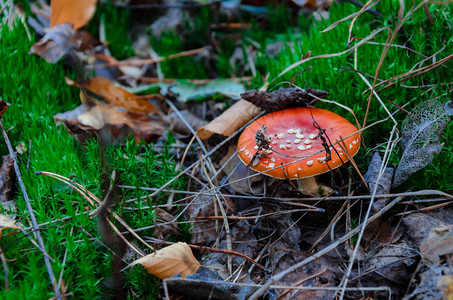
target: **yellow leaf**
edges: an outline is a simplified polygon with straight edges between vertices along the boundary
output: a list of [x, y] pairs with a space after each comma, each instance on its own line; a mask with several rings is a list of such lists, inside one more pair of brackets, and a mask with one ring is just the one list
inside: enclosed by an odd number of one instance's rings
[[178, 242], [178, 243], [171, 245], [139, 259], [130, 264], [130, 266], [140, 264], [144, 266], [150, 274], [154, 275], [161, 279], [169, 278], [179, 273], [184, 277], [188, 275], [196, 273], [200, 265], [200, 264], [193, 255], [192, 251], [186, 243]]
[[6, 215], [0, 214], [0, 229], [7, 228], [19, 229], [19, 227], [16, 223], [14, 216], [10, 215]]
[[74, 30], [84, 26], [91, 18], [95, 12], [97, 0], [51, 0], [51, 7], [50, 22], [51, 28], [58, 24], [65, 23], [69, 23], [74, 25]]
[[445, 275], [439, 282], [437, 286], [438, 289], [443, 289], [443, 293], [444, 299], [451, 300], [453, 300], [453, 275]]

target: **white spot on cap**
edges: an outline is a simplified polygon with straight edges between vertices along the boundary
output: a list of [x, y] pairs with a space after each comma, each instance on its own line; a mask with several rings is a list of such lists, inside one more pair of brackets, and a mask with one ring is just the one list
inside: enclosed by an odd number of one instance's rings
[[286, 149], [286, 146], [284, 144], [280, 144], [279, 147], [281, 149]]
[[303, 169], [299, 167], [298, 166], [298, 171], [301, 171]]
[[287, 144], [286, 147], [287, 149], [291, 149], [293, 147], [289, 144]]
[[254, 149], [258, 149], [258, 146], [256, 145], [255, 144]]
[[313, 139], [311, 140], [316, 139], [317, 135], [315, 134], [310, 134], [309, 137], [309, 139]]
[[243, 151], [247, 148], [246, 147], [247, 146], [242, 147], [239, 151]]
[[268, 166], [268, 168], [273, 168], [275, 165], [275, 163], [270, 163]]
[[301, 141], [301, 139], [295, 139], [294, 142], [295, 144], [299, 144]]
[[307, 144], [306, 149], [311, 149], [312, 147], [312, 145], [308, 145]]
[[294, 134], [295, 132], [295, 130], [293, 129], [288, 129], [287, 132], [289, 134]]
[[268, 155], [272, 154], [274, 152], [272, 150], [268, 149], [267, 149], [263, 151], [263, 154], [267, 156]]
[[354, 140], [352, 142], [354, 145], [358, 143], [356, 142], [358, 141]]
[[299, 133], [297, 133], [296, 136], [296, 138], [300, 139], [304, 139], [305, 137], [303, 134]]
[[272, 157], [271, 160], [271, 162], [275, 162], [275, 158]]
[[298, 149], [302, 151], [306, 149], [303, 145], [301, 145], [297, 147]]
[[307, 161], [306, 165], [307, 163], [307, 166], [312, 166], [313, 164], [313, 160], [308, 160], [310, 161]]
[[275, 141], [272, 141], [272, 145], [273, 143], [274, 145], [277, 144], [277, 141], [273, 140]]
[[276, 137], [279, 139], [283, 139], [285, 137], [284, 133], [279, 133], [279, 135], [278, 133]]
[[298, 178], [298, 174], [294, 174], [294, 177], [297, 178]]
[[287, 139], [286, 142], [287, 144], [291, 144], [291, 140], [289, 139]]
[[311, 144], [311, 140], [307, 139], [304, 141], [304, 144], [308, 145]]
[[352, 149], [353, 147], [350, 143], [349, 145], [349, 149]]

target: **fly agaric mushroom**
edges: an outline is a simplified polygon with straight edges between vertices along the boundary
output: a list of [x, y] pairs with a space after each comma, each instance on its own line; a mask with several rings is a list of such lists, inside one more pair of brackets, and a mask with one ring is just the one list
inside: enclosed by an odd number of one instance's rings
[[297, 107], [283, 110], [268, 114], [251, 123], [244, 131], [238, 140], [238, 153], [241, 160], [252, 169], [269, 176], [284, 179], [297, 180], [299, 191], [305, 194], [314, 196], [319, 194], [328, 195], [334, 191], [329, 187], [317, 184], [315, 176], [331, 171], [348, 161], [348, 157], [337, 142], [342, 137], [351, 157], [357, 153], [360, 147], [360, 137], [356, 127], [344, 118], [332, 112], [323, 109], [302, 107]]

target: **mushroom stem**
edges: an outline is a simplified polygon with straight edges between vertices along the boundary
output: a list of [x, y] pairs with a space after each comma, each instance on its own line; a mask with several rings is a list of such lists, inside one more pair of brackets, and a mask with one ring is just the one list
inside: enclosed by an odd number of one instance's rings
[[334, 191], [333, 189], [325, 185], [317, 183], [316, 175], [312, 177], [299, 179], [295, 181], [297, 181], [297, 185], [300, 192], [306, 195], [313, 196], [327, 196], [333, 193]]

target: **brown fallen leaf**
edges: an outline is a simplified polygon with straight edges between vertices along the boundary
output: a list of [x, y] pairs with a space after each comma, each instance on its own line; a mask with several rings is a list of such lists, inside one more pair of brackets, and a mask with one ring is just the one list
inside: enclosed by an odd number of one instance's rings
[[58, 122], [62, 122], [66, 127], [70, 133], [74, 134], [79, 141], [83, 143], [89, 136], [97, 135], [104, 143], [109, 145], [124, 141], [132, 132], [137, 142], [142, 140], [148, 143], [152, 142], [161, 136], [164, 130], [162, 121], [159, 119], [154, 119], [146, 114], [136, 114], [128, 112], [120, 111], [113, 107], [96, 101], [89, 103], [82, 94], [82, 105], [73, 110], [57, 114], [53, 118]]
[[62, 23], [68, 23], [73, 24], [75, 29], [81, 28], [86, 25], [93, 15], [96, 8], [97, 0], [51, 0], [51, 6], [50, 23], [51, 27], [55, 26]]
[[157, 108], [150, 102], [137, 95], [117, 86], [106, 78], [102, 77], [95, 77], [79, 83], [72, 80], [66, 77], [65, 79], [68, 85], [76, 86], [80, 88], [85, 88], [105, 99], [110, 104], [115, 106], [124, 108], [131, 112], [140, 113], [152, 113], [157, 112]]
[[2, 117], [4, 113], [8, 108], [10, 104], [6, 102], [5, 101], [0, 99], [0, 118]]
[[254, 117], [260, 113], [261, 109], [251, 103], [241, 99], [219, 116], [204, 127], [199, 129], [197, 133], [200, 138], [204, 140], [208, 139], [215, 134], [220, 134], [225, 136], [229, 136], [235, 132], [238, 129], [249, 121]]
[[156, 226], [154, 230], [154, 233], [158, 239], [164, 240], [168, 240], [168, 238], [172, 235], [174, 235], [178, 234], [178, 230], [177, 223], [173, 222], [175, 218], [173, 215], [160, 208], [156, 208], [154, 212], [156, 216]]
[[440, 256], [453, 254], [453, 226], [449, 226], [447, 227], [443, 227], [432, 229], [428, 236], [422, 243], [420, 247], [420, 251], [423, 257], [428, 261], [434, 264], [440, 263]]
[[200, 263], [195, 258], [190, 247], [186, 243], [178, 242], [139, 259], [130, 264], [129, 266], [140, 264], [144, 266], [150, 274], [152, 274], [161, 279], [169, 278], [179, 273], [184, 277], [191, 274], [195, 274], [200, 266]]
[[40, 56], [50, 63], [56, 63], [65, 55], [72, 51], [81, 50], [79, 51], [89, 50], [96, 46], [102, 44], [88, 33], [84, 31], [75, 31], [71, 24], [67, 23], [57, 25], [47, 32], [42, 39], [31, 47], [29, 54], [35, 54]]

